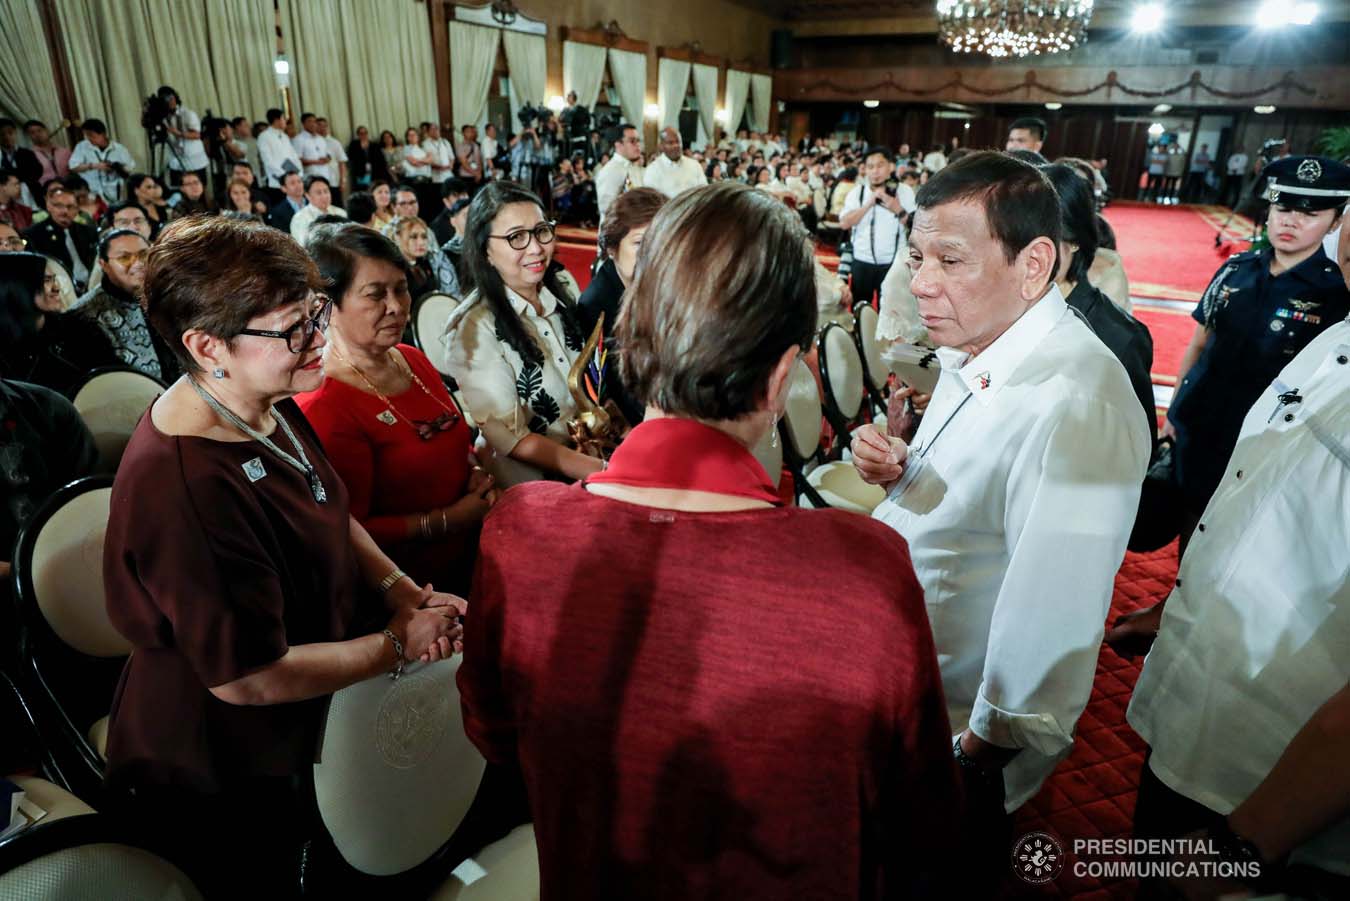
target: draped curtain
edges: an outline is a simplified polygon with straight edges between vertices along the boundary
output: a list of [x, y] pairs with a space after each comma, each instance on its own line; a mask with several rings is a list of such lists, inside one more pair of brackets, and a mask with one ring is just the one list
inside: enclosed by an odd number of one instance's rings
[[667, 58], [661, 58], [658, 64], [658, 103], [659, 107], [658, 124], [661, 129], [671, 125], [679, 130], [679, 117], [688, 89], [691, 67], [690, 62]]
[[751, 74], [750, 79], [752, 97], [751, 110], [751, 118], [752, 130], [762, 133], [768, 131], [770, 119], [770, 105], [772, 101], [772, 77], [767, 75]]
[[728, 133], [734, 136], [739, 128], [741, 120], [745, 110], [750, 83], [750, 74], [743, 71], [728, 69], [727, 74], [725, 92], [725, 107], [728, 113], [727, 126]]
[[699, 123], [706, 143], [715, 143], [716, 131], [716, 101], [718, 74], [717, 67], [695, 63], [692, 67], [692, 79], [699, 112]]
[[64, 130], [53, 127], [61, 120], [59, 99], [55, 90], [52, 64], [36, 0], [0, 0], [0, 114], [11, 118], [21, 124], [29, 118], [41, 120], [51, 128], [54, 140], [62, 144], [66, 142]]
[[376, 5], [362, 0], [281, 0], [282, 39], [291, 63], [293, 110], [296, 117], [307, 111], [328, 118], [332, 135], [345, 144], [360, 124], [377, 134], [386, 127], [401, 139], [405, 127], [438, 119], [430, 36], [424, 7], [413, 0], [394, 0]]
[[563, 43], [563, 70], [564, 92], [573, 91], [578, 95], [578, 104], [592, 110], [599, 96], [604, 75], [606, 58], [606, 49], [601, 46], [568, 41]]
[[625, 121], [642, 131], [646, 86], [646, 67], [647, 59], [645, 54], [610, 48], [608, 54], [611, 78], [619, 95], [620, 105]]
[[[82, 0], [55, 0], [72, 72], [79, 118], [98, 117], [108, 123], [113, 138], [125, 144], [140, 164], [148, 164], [148, 146], [139, 120], [142, 100], [162, 85], [173, 86], [186, 106], [204, 117], [208, 111], [226, 117], [242, 114], [255, 119], [278, 98], [269, 73], [275, 22], [270, 2], [255, 0], [104, 0], [95, 4]], [[228, 39], [210, 38], [212, 27], [231, 27]]]
[[497, 29], [451, 21], [449, 25], [449, 47], [451, 71], [453, 119], [456, 129], [467, 124], [477, 124], [485, 118], [501, 32]]
[[509, 72], [511, 119], [513, 123], [518, 121], [516, 114], [520, 107], [527, 103], [538, 106], [543, 104], [545, 100], [547, 69], [546, 40], [543, 36], [526, 34], [509, 30], [502, 30], [502, 36]]

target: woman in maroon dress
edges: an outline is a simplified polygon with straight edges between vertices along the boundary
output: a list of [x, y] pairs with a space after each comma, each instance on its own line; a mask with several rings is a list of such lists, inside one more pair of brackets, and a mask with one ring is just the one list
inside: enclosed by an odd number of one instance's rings
[[950, 733], [924, 601], [903, 539], [869, 519], [841, 511], [783, 508], [771, 480], [750, 452], [783, 411], [789, 374], [813, 336], [816, 314], [812, 254], [801, 219], [772, 197], [733, 182], [682, 193], [650, 225], [617, 328], [625, 382], [649, 412], [614, 454], [607, 470], [570, 485], [536, 481], [508, 491], [485, 522], [464, 659], [459, 676], [468, 735], [491, 761], [520, 763], [533, 815], [544, 896], [553, 899], [840, 899], [922, 897], [937, 877], [960, 810]]
[[324, 697], [344, 687], [386, 672], [399, 676], [405, 658], [438, 659], [453, 652], [463, 601], [420, 587], [400, 572], [349, 513], [347, 492], [291, 397], [322, 380], [323, 331], [330, 308], [314, 265], [290, 237], [262, 224], [214, 218], [187, 218], [168, 227], [151, 250], [143, 290], [148, 319], [174, 350], [186, 373], [143, 416], [125, 451], [113, 488], [103, 559], [108, 607], [112, 622], [134, 647], [114, 697], [107, 746], [109, 787], [210, 896], [284, 897], [293, 893], [308, 818], [296, 789], [299, 775], [313, 760]]
[[317, 227], [305, 246], [321, 272], [334, 303], [321, 387], [296, 398], [349, 492], [351, 513], [381, 546], [402, 562], [414, 579], [459, 592], [467, 590], [479, 525], [497, 497], [491, 478], [473, 459], [470, 431], [434, 366], [420, 350], [400, 342], [410, 310], [408, 264], [393, 241], [356, 223]]

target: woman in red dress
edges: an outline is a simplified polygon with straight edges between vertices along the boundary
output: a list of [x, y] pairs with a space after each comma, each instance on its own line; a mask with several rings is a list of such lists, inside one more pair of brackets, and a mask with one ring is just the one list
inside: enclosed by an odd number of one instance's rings
[[393, 241], [356, 223], [315, 228], [306, 246], [327, 284], [334, 306], [325, 355], [325, 378], [319, 389], [296, 397], [351, 495], [351, 513], [418, 583], [431, 582], [442, 590], [467, 589], [479, 525], [497, 497], [491, 477], [475, 464], [469, 428], [434, 367], [419, 349], [400, 343], [410, 312], [407, 263]]

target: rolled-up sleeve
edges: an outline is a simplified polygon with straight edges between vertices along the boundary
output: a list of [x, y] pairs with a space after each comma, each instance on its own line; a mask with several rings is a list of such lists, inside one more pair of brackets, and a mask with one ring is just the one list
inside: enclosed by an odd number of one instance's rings
[[1075, 726], [1089, 699], [1114, 583], [1133, 523], [1149, 455], [1148, 436], [1127, 395], [1120, 402], [1083, 398], [1071, 401], [1063, 414], [1047, 424], [1041, 441], [1028, 441], [1009, 481], [1005, 512], [1009, 562], [993, 611], [981, 684], [970, 715], [970, 726], [977, 736], [1002, 747], [1027, 748], [1055, 757], [1071, 746]]
[[530, 434], [531, 411], [520, 400], [516, 390], [517, 373], [508, 361], [496, 336], [490, 314], [481, 308], [471, 311], [450, 325], [446, 333], [447, 366], [459, 386], [465, 405], [487, 441], [498, 454], [509, 455], [519, 441]]

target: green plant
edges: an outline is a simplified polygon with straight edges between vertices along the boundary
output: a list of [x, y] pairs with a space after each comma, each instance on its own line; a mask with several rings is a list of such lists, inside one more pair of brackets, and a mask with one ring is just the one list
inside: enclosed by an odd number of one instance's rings
[[1327, 128], [1322, 134], [1318, 142], [1318, 148], [1325, 156], [1342, 161], [1350, 159], [1350, 126]]

